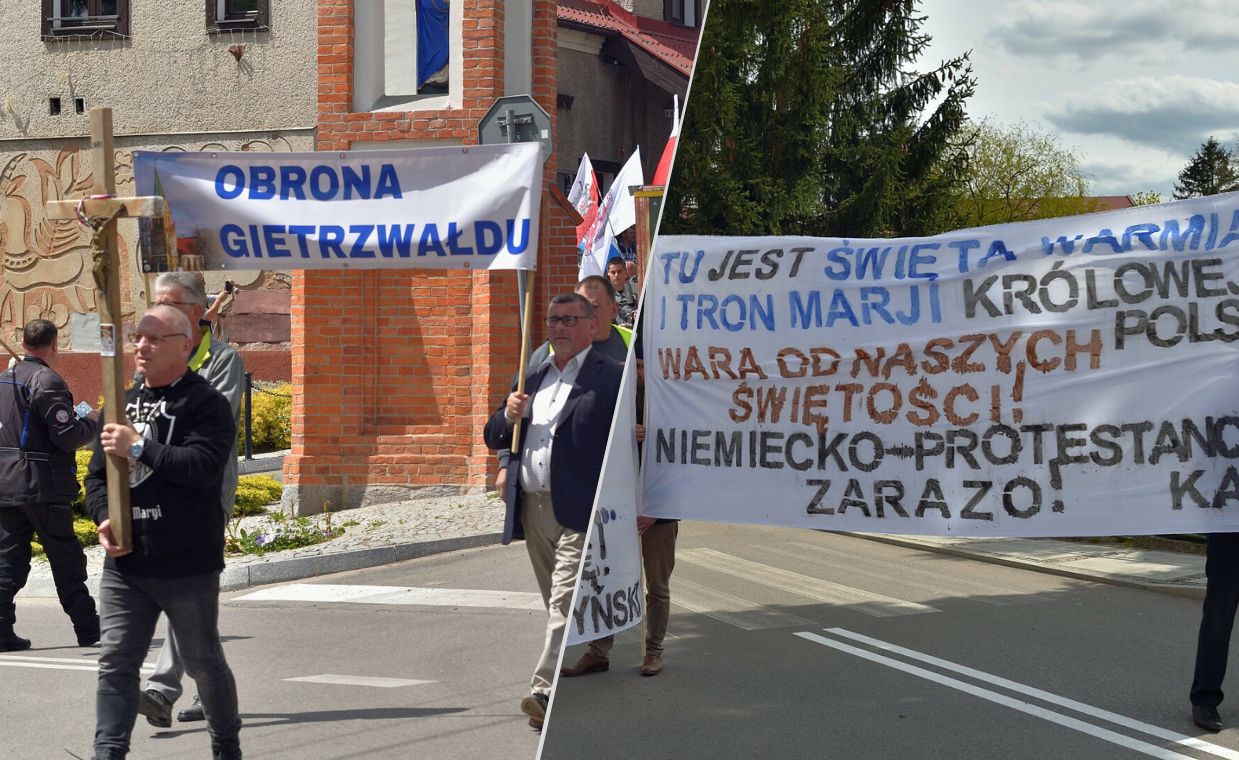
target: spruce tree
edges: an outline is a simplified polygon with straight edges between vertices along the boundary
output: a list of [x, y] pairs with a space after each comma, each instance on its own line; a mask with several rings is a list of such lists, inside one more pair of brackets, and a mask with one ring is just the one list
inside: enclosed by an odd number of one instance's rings
[[699, 50], [661, 229], [668, 232], [710, 234], [784, 234], [796, 232], [818, 209], [822, 142], [826, 133], [829, 105], [839, 74], [830, 63], [832, 39], [829, 19], [821, 0], [788, 0], [774, 3], [752, 0], [716, 0], [710, 6]]
[[1173, 198], [1183, 199], [1239, 190], [1239, 176], [1236, 171], [1236, 157], [1233, 153], [1210, 136], [1178, 175], [1179, 182], [1174, 185]]
[[843, 73], [842, 86], [833, 101], [830, 134], [825, 146], [822, 211], [814, 221], [812, 233], [833, 236], [893, 236], [935, 234], [948, 227], [966, 162], [965, 143], [966, 101], [976, 86], [966, 54], [945, 61], [924, 74], [910, 69], [930, 41], [920, 30], [925, 17], [918, 14], [916, 0], [833, 0], [837, 63]]
[[910, 69], [929, 41], [919, 30], [925, 18], [916, 13], [917, 0], [789, 0], [773, 3], [750, 0], [713, 0], [707, 18], [663, 220], [662, 232], [710, 234], [798, 234], [844, 236], [911, 235], [942, 231], [946, 227], [966, 157], [963, 149], [964, 105], [974, 85], [966, 54], [958, 56], [921, 75]]

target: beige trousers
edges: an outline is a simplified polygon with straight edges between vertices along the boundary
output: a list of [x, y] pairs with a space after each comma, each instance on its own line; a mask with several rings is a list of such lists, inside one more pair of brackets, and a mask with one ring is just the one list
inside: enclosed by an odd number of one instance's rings
[[542, 652], [531, 680], [531, 691], [549, 695], [556, 671], [576, 580], [585, 547], [585, 534], [565, 528], [558, 523], [554, 515], [549, 494], [524, 492], [521, 516], [527, 550], [548, 614], [547, 624]]
[[[678, 535], [678, 521], [652, 524], [641, 537], [641, 549], [646, 589], [645, 603], [646, 653], [661, 656], [669, 619], [670, 599], [669, 581], [674, 568], [676, 539]], [[607, 659], [614, 642], [613, 635], [590, 642], [590, 651], [602, 658]]]

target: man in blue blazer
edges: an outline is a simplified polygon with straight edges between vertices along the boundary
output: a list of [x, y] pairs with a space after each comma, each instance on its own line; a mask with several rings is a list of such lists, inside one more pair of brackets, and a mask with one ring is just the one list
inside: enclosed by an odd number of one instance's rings
[[484, 440], [491, 449], [511, 448], [515, 420], [521, 419], [520, 447], [510, 458], [504, 496], [507, 507], [503, 542], [523, 538], [549, 615], [542, 653], [531, 680], [531, 693], [520, 705], [535, 730], [542, 727], [586, 537], [623, 371], [621, 364], [590, 349], [596, 325], [593, 309], [588, 300], [574, 292], [557, 296], [551, 302], [546, 320], [553, 355], [526, 375], [526, 393], [511, 392], [485, 425]]

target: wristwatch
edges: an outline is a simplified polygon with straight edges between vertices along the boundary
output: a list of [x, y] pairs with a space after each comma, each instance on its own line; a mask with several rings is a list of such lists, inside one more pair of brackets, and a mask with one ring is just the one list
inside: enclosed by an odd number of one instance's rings
[[137, 460], [140, 458], [144, 450], [145, 439], [140, 437], [137, 441], [130, 445], [128, 452], [130, 458]]

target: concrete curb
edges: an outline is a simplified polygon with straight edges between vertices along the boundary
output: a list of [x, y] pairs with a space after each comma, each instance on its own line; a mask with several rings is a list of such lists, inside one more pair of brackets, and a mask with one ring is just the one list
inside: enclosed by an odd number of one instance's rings
[[502, 537], [501, 533], [477, 535], [385, 546], [353, 551], [255, 563], [225, 568], [220, 580], [222, 591], [232, 591], [260, 585], [298, 580], [315, 576], [380, 566], [417, 558], [465, 549], [498, 544]]
[[[298, 580], [321, 575], [369, 568], [437, 554], [498, 544], [503, 533], [492, 533], [384, 546], [352, 551], [283, 559], [226, 567], [220, 577], [221, 591], [235, 591], [253, 586]], [[56, 598], [56, 592], [52, 578], [32, 578], [18, 597], [37, 598]], [[87, 587], [93, 595], [98, 596], [99, 576], [95, 575], [87, 579]]]
[[287, 452], [277, 452], [272, 454], [263, 454], [255, 455], [253, 459], [247, 460], [242, 457], [238, 457], [238, 475], [245, 475], [278, 471], [282, 470], [284, 458]]
[[893, 535], [841, 532], [841, 534], [881, 543], [989, 563], [1014, 568], [1144, 590], [1203, 600], [1205, 592], [1204, 585], [1174, 584], [1143, 580], [1132, 577], [1082, 571], [985, 552], [973, 551], [955, 546], [944, 546], [924, 543], [908, 537]]

